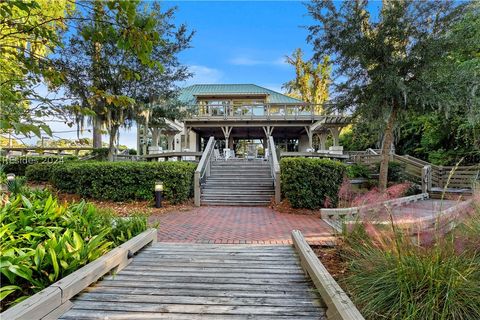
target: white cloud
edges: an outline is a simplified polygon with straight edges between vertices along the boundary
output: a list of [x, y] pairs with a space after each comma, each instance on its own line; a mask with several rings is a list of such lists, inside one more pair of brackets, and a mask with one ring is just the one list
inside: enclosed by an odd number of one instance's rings
[[182, 84], [186, 86], [194, 84], [206, 84], [219, 83], [223, 77], [223, 72], [217, 69], [211, 68], [205, 66], [199, 65], [190, 65], [189, 70], [194, 74], [193, 77], [187, 80]]

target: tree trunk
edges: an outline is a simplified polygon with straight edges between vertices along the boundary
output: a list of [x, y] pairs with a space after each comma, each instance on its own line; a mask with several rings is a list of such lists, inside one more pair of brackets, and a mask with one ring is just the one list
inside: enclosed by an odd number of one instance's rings
[[392, 109], [388, 119], [387, 124], [385, 131], [383, 140], [383, 144], [381, 152], [381, 158], [379, 180], [379, 189], [384, 192], [387, 187], [388, 177], [388, 167], [391, 147], [393, 142], [393, 131], [397, 116], [397, 111], [398, 113], [396, 101], [394, 100], [392, 105]]
[[110, 128], [109, 144], [108, 161], [112, 161], [114, 160], [115, 150], [115, 142], [117, 137], [119, 126], [117, 125], [112, 125], [111, 130]]
[[93, 148], [102, 148], [102, 134], [101, 129], [102, 131], [102, 125], [101, 121], [98, 116], [94, 116], [93, 123]]

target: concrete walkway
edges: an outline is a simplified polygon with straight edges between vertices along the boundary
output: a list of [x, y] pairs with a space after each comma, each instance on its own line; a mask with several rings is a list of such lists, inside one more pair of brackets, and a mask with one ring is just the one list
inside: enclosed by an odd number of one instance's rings
[[151, 216], [150, 223], [159, 222], [158, 242], [216, 243], [221, 244], [291, 244], [291, 231], [295, 229], [301, 231], [310, 244], [319, 245], [330, 245], [334, 240], [332, 228], [318, 217], [312, 216], [279, 213], [267, 207], [229, 207], [214, 206], [210, 207], [200, 207], [187, 212], [175, 212]]

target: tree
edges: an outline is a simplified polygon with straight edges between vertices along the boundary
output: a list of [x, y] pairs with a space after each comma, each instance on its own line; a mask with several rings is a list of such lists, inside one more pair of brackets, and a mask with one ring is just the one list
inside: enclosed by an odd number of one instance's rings
[[49, 128], [40, 118], [47, 115], [59, 115], [59, 109], [47, 98], [35, 90], [40, 83], [51, 85], [59, 84], [62, 76], [55, 72], [48, 56], [56, 46], [60, 45], [59, 32], [67, 27], [65, 18], [74, 8], [74, 2], [66, 0], [52, 1], [42, 0], [24, 1], [20, 0], [0, 1], [0, 104], [1, 110], [0, 131], [27, 135], [33, 133], [40, 137], [41, 129], [51, 135]]
[[[331, 71], [330, 60], [328, 56], [323, 57], [323, 62], [316, 64], [311, 61], [304, 61], [302, 49], [298, 48], [294, 52], [291, 57], [287, 56], [286, 58], [286, 62], [295, 67], [296, 78], [295, 79], [284, 84], [283, 87], [287, 92], [288, 95], [314, 105], [320, 105], [327, 101], [329, 96], [330, 74]], [[321, 112], [322, 108], [317, 107], [317, 112]]]
[[384, 123], [384, 129], [379, 184], [380, 189], [385, 190], [387, 183], [389, 153], [393, 142], [393, 134], [399, 118], [406, 111], [429, 107], [438, 108], [436, 101], [423, 94], [426, 83], [422, 77], [434, 61], [444, 54], [445, 46], [444, 32], [460, 19], [465, 9], [465, 4], [456, 5], [448, 1], [439, 2], [398, 0], [383, 1], [378, 16], [372, 16], [367, 1], [348, 1], [340, 3], [338, 9], [331, 0], [317, 1], [306, 5], [309, 13], [319, 23], [309, 27], [310, 34], [307, 41], [313, 42], [316, 60], [326, 55], [333, 57], [333, 62], [336, 66], [335, 74], [347, 79], [336, 84], [337, 93], [335, 100], [340, 108], [353, 108], [356, 114], [370, 120]]
[[[141, 11], [137, 1], [125, 9], [120, 19], [111, 13], [111, 2], [96, 1], [88, 15], [97, 22], [93, 25], [83, 22], [82, 13], [79, 13], [78, 25], [79, 33], [71, 36], [67, 45], [59, 54], [58, 64], [66, 76], [67, 95], [76, 102], [79, 110], [89, 110], [88, 118], [94, 123], [94, 145], [101, 145], [101, 128], [105, 127], [109, 134], [109, 160], [113, 158], [119, 127], [131, 125], [141, 111], [158, 96], [168, 96], [176, 80], [189, 75], [188, 71], [178, 64], [175, 54], [186, 47], [191, 37], [183, 26], [176, 30], [169, 20], [174, 11], [162, 13], [158, 5], [154, 4], [151, 10]], [[136, 28], [135, 39], [124, 39], [124, 32], [132, 32], [131, 27]], [[78, 122], [83, 123], [85, 116], [79, 115]], [[118, 1], [119, 5], [125, 5], [124, 1]]]

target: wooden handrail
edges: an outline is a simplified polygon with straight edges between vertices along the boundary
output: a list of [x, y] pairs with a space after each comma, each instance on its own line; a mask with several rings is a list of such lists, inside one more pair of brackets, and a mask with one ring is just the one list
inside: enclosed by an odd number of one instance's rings
[[209, 138], [209, 139], [206, 147], [204, 151], [197, 167], [194, 174], [194, 202], [196, 206], [200, 206], [201, 190], [201, 181], [205, 175], [209, 176], [209, 173], [211, 158], [215, 144], [215, 140], [213, 136]]
[[292, 230], [292, 238], [294, 246], [299, 256], [302, 267], [310, 277], [321, 296], [327, 307], [326, 314], [328, 320], [364, 320], [364, 318], [348, 296], [338, 284], [320, 261], [306, 241], [301, 232], [297, 230]]
[[280, 169], [274, 141], [273, 136], [269, 136], [268, 142], [269, 154], [269, 160], [271, 168], [273, 180], [274, 180], [275, 194], [275, 201], [276, 203], [280, 203], [281, 199], [281, 188]]

